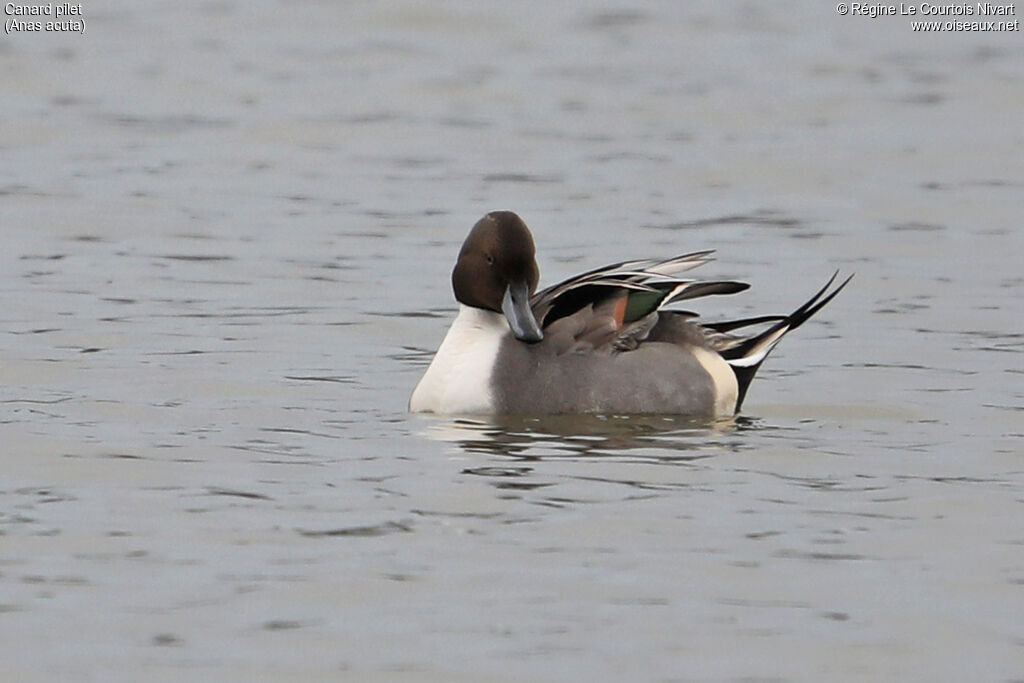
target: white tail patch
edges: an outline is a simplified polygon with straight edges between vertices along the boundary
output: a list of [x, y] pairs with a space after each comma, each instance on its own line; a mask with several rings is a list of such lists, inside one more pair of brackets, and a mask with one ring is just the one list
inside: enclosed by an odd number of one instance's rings
[[716, 353], [695, 346], [692, 350], [693, 355], [709, 374], [713, 382], [715, 393], [715, 406], [714, 411], [716, 416], [734, 415], [739, 392], [738, 382], [735, 374], [724, 359]]

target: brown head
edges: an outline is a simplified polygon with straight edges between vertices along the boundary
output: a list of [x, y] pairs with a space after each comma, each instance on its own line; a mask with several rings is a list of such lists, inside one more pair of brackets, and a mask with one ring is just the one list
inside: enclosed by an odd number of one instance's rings
[[535, 259], [535, 248], [531, 233], [520, 217], [510, 211], [495, 211], [487, 214], [476, 223], [462, 246], [452, 277], [453, 288], [457, 300], [464, 305], [504, 313], [516, 338], [526, 342], [538, 342], [544, 336], [530, 308], [529, 299], [536, 289], [539, 279], [539, 272]]

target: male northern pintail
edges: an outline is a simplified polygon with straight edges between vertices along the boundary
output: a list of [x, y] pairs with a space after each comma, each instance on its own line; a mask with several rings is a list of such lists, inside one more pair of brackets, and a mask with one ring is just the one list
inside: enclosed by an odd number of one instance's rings
[[[742, 282], [686, 280], [678, 275], [710, 261], [711, 251], [694, 252], [665, 260], [631, 260], [590, 271], [535, 293], [539, 278], [532, 235], [518, 214], [497, 210], [478, 220], [463, 245], [451, 278], [460, 311], [410, 399], [410, 411], [449, 414], [556, 414], [560, 413], [673, 414], [700, 416], [731, 415], [738, 411], [757, 369], [784, 335], [814, 315], [849, 282], [850, 277], [829, 292], [837, 273], [808, 301], [788, 315], [770, 315], [712, 323], [697, 322], [695, 312], [665, 310], [668, 304], [709, 295], [739, 293], [750, 286]], [[733, 332], [754, 326], [761, 330], [747, 335]]]

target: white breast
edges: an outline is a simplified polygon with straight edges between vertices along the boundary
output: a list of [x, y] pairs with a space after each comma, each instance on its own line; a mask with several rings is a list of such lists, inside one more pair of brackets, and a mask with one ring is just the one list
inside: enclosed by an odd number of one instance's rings
[[510, 333], [506, 319], [499, 313], [461, 305], [459, 312], [426, 372], [411, 396], [409, 408], [413, 412], [432, 412], [442, 414], [490, 414], [495, 410], [490, 381], [502, 338]]

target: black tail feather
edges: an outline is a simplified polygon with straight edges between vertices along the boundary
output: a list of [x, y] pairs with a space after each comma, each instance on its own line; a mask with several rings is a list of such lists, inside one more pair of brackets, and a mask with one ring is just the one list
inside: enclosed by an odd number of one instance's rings
[[736, 410], [740, 409], [748, 388], [757, 371], [770, 352], [785, 334], [799, 327], [833, 299], [853, 278], [852, 274], [830, 292], [828, 291], [840, 273], [837, 270], [824, 286], [802, 305], [787, 316], [764, 316], [720, 323], [705, 326], [720, 332], [724, 332], [760, 323], [775, 322], [771, 327], [721, 351], [721, 355], [729, 363], [735, 374], [739, 388]]
[[717, 323], [703, 324], [703, 327], [723, 333], [749, 326], [761, 324], [769, 322], [775, 322], [785, 320], [788, 316], [778, 315], [764, 315], [750, 318], [726, 321]]

